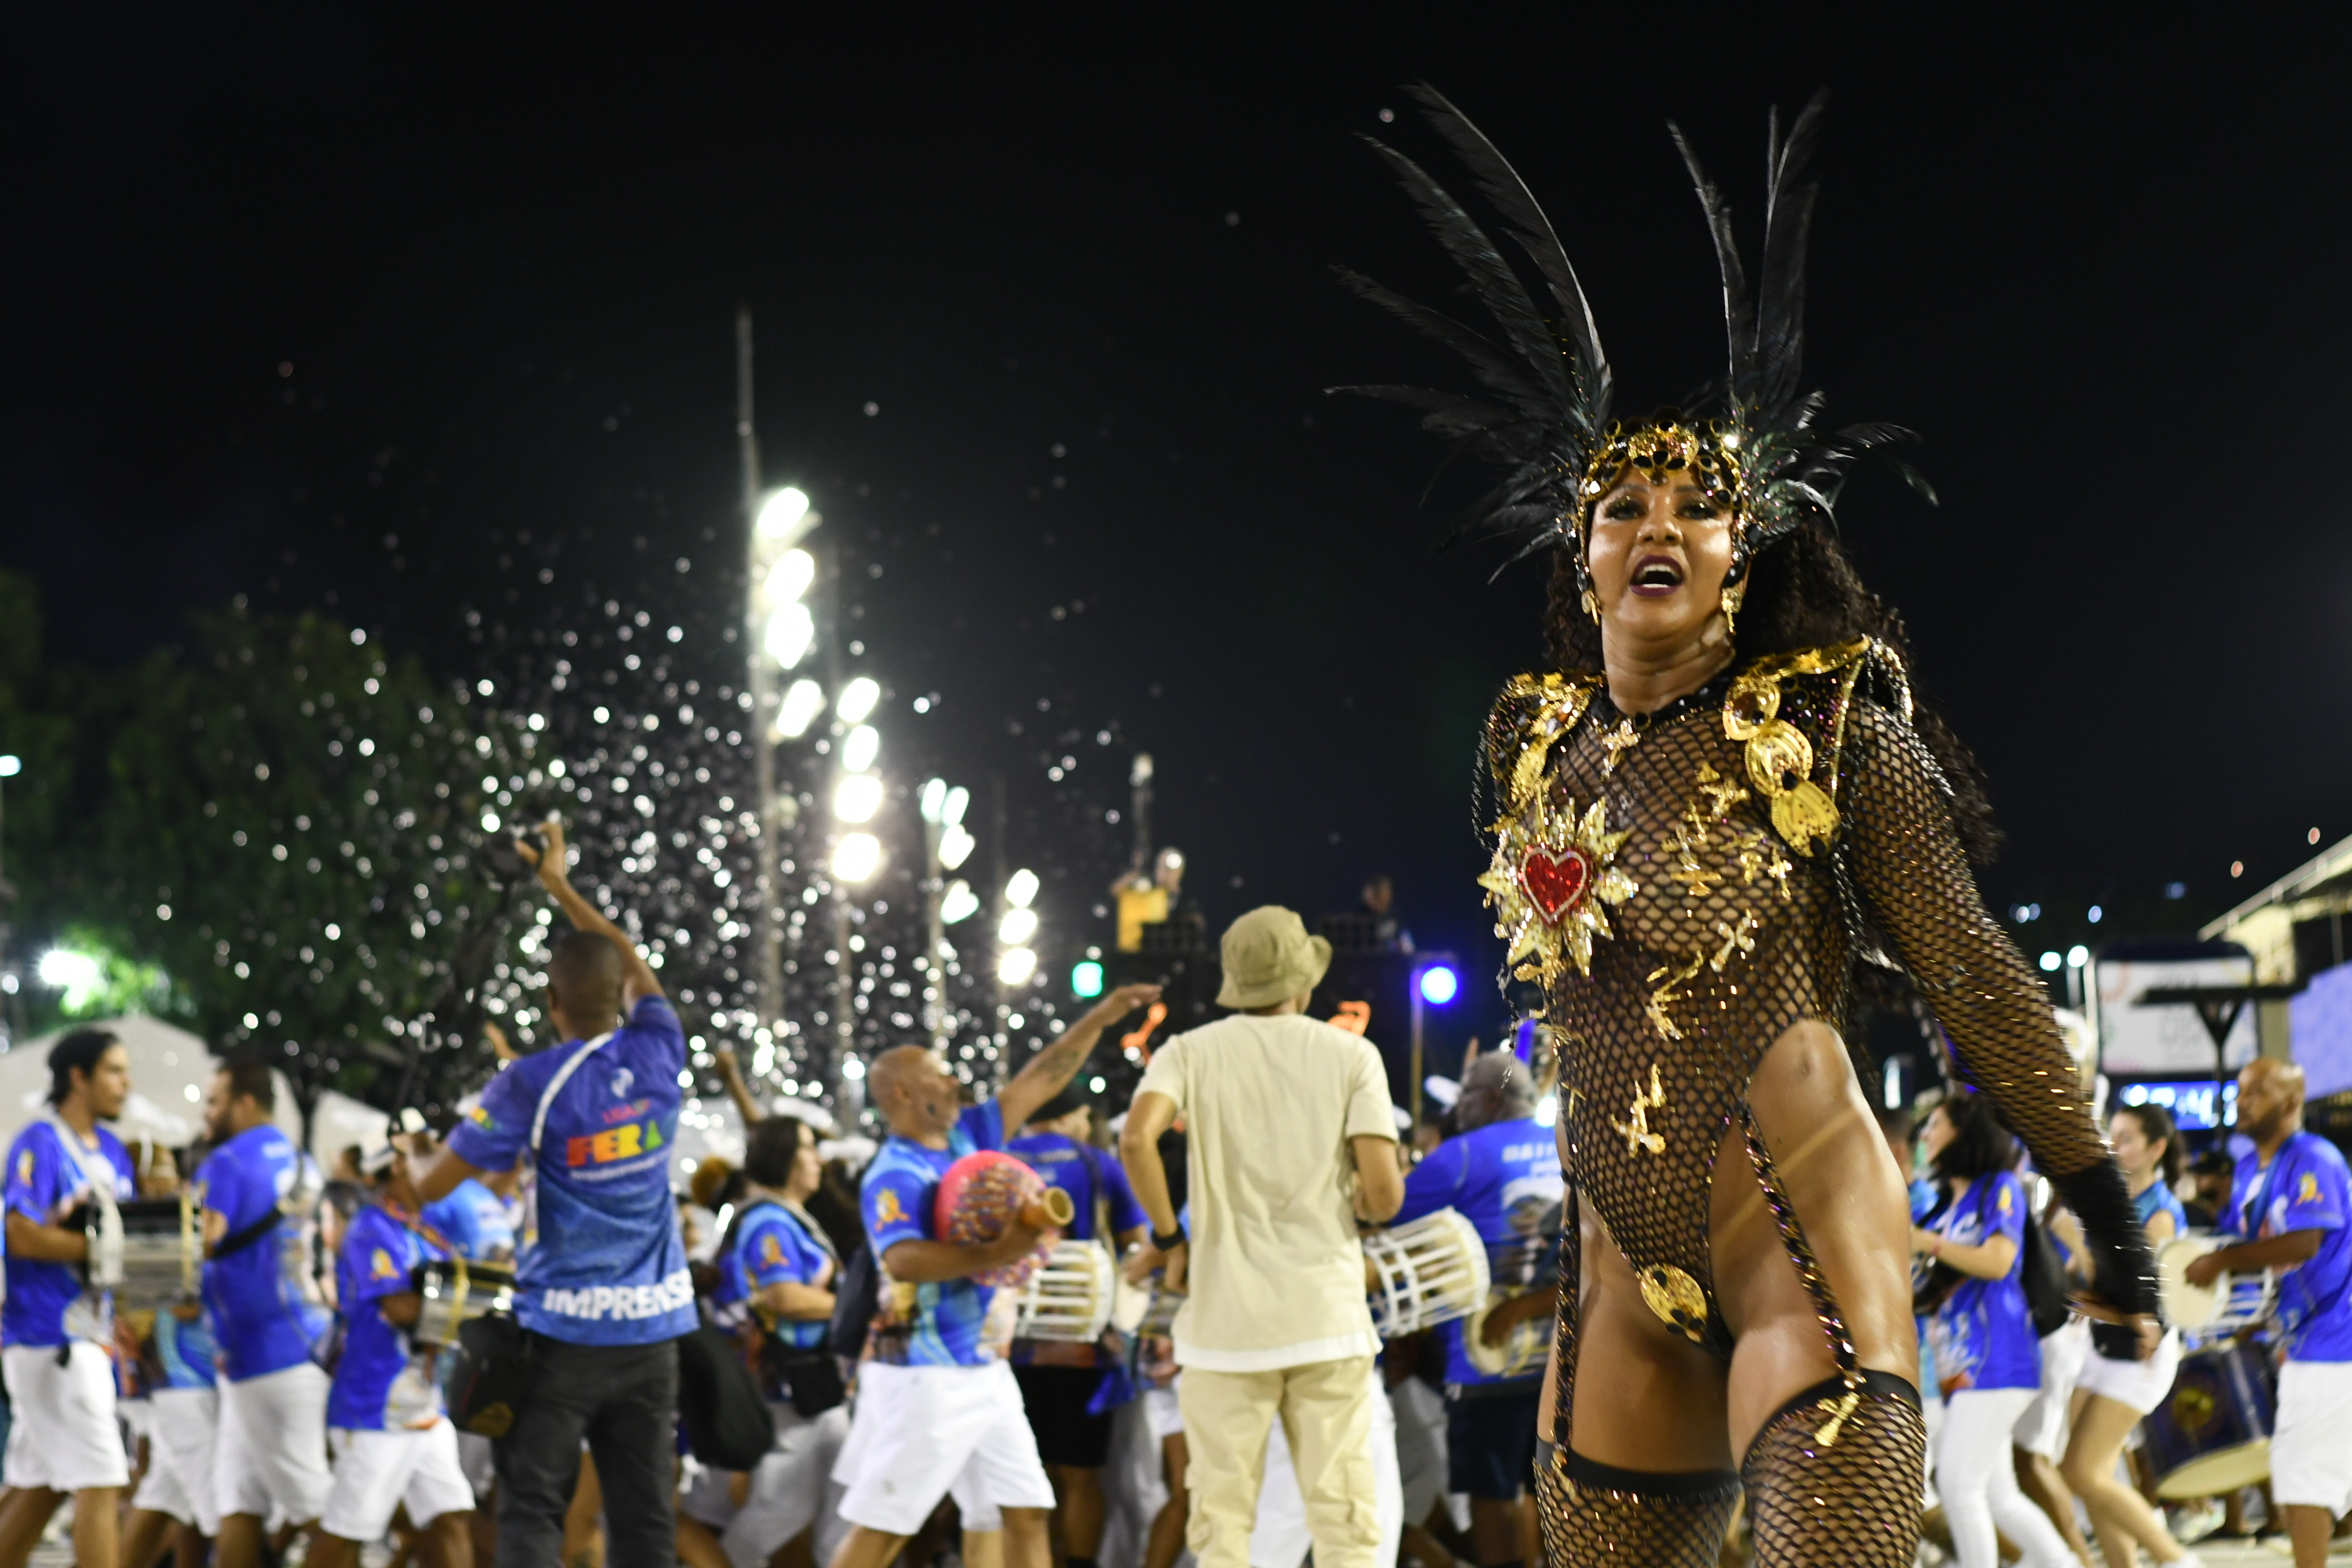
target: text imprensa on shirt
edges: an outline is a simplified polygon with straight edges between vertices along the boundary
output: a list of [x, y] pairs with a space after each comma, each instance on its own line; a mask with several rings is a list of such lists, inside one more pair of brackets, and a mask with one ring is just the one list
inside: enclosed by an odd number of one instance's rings
[[331, 1427], [356, 1430], [422, 1430], [436, 1426], [444, 1413], [432, 1350], [415, 1347], [407, 1331], [387, 1321], [381, 1309], [382, 1299], [412, 1291], [412, 1271], [420, 1262], [446, 1260], [451, 1250], [437, 1235], [420, 1235], [379, 1205], [363, 1205], [347, 1227], [336, 1261], [338, 1298], [345, 1321], [344, 1341], [330, 1394], [327, 1420]]
[[[233, 1382], [265, 1375], [303, 1363], [330, 1325], [331, 1317], [309, 1293], [303, 1279], [302, 1230], [291, 1217], [227, 1257], [204, 1262], [201, 1290], [220, 1349], [223, 1373]], [[300, 1178], [301, 1156], [286, 1136], [271, 1124], [250, 1128], [216, 1148], [194, 1176], [195, 1202], [226, 1219], [225, 1238], [246, 1229], [278, 1207]]]
[[[739, 1323], [749, 1310], [748, 1299], [754, 1292], [780, 1282], [825, 1288], [831, 1284], [835, 1260], [810, 1226], [780, 1203], [756, 1202], [736, 1225], [733, 1247], [719, 1262], [719, 1282], [713, 1294], [714, 1316], [724, 1327]], [[771, 1336], [795, 1349], [815, 1349], [824, 1343], [829, 1325], [824, 1321], [779, 1319], [766, 1331]]]
[[1964, 1276], [1930, 1320], [1929, 1331], [1939, 1385], [1947, 1394], [1964, 1391], [2040, 1386], [2039, 1345], [2021, 1283], [2022, 1241], [2027, 1205], [2016, 1176], [2003, 1172], [1977, 1178], [1932, 1228], [1950, 1242], [1975, 1246], [2006, 1236], [2018, 1249], [2007, 1274], [1996, 1279]]
[[[1559, 1224], [1564, 1184], [1552, 1132], [1529, 1118], [1492, 1123], [1444, 1142], [1407, 1177], [1403, 1205], [1391, 1225], [1402, 1225], [1449, 1206], [1463, 1214], [1486, 1245], [1491, 1278], [1496, 1286], [1518, 1289], [1548, 1282], [1559, 1237], [1552, 1228]], [[1458, 1319], [1442, 1325], [1439, 1331], [1446, 1351], [1448, 1383], [1484, 1384], [1503, 1381], [1498, 1374], [1483, 1372], [1471, 1362], [1462, 1343], [1466, 1321]]]
[[890, 1280], [884, 1259], [890, 1247], [901, 1241], [932, 1239], [932, 1211], [939, 1183], [954, 1161], [977, 1151], [1001, 1149], [1004, 1139], [1001, 1109], [992, 1100], [964, 1110], [942, 1151], [896, 1135], [887, 1141], [867, 1169], [861, 1186], [861, 1208], [873, 1255], [888, 1291], [884, 1330], [876, 1338], [877, 1359], [910, 1365], [980, 1365], [1001, 1359], [1010, 1336], [1010, 1322], [990, 1324], [991, 1309], [1000, 1292], [965, 1278], [916, 1284]]
[[[678, 1021], [666, 999], [641, 999], [626, 1023], [570, 1075], [551, 1103], [536, 1160], [537, 1184], [518, 1260], [517, 1317], [524, 1328], [574, 1344], [644, 1344], [681, 1337], [698, 1325], [693, 1291], [669, 1182], [669, 1156], [680, 1109], [685, 1046]], [[478, 1106], [451, 1133], [449, 1146], [462, 1159], [483, 1170], [509, 1170], [529, 1144], [540, 1102], [560, 1070], [591, 1043], [572, 1041], [518, 1060], [494, 1078]]]
[[2241, 1159], [2234, 1169], [2231, 1210], [2222, 1227], [2225, 1234], [2258, 1240], [2305, 1229], [2322, 1232], [2318, 1251], [2307, 1262], [2278, 1272], [2278, 1310], [2291, 1359], [2334, 1363], [2352, 1362], [2352, 1231], [2347, 1231], [2347, 1211], [2352, 1211], [2352, 1182], [2343, 1155], [2330, 1141], [2306, 1131], [2290, 1136], [2266, 1170], [2253, 1152]]
[[[39, 1226], [60, 1226], [73, 1208], [90, 1198], [92, 1183], [81, 1165], [111, 1172], [118, 1202], [135, 1194], [135, 1175], [122, 1144], [102, 1126], [95, 1129], [97, 1147], [85, 1146], [81, 1163], [65, 1148], [57, 1128], [45, 1119], [26, 1126], [13, 1141], [7, 1153], [5, 1197], [6, 1213], [20, 1214]], [[66, 1343], [65, 1311], [83, 1292], [80, 1270], [75, 1264], [26, 1259], [10, 1251], [5, 1259], [5, 1303], [0, 1310], [0, 1341], [11, 1346], [54, 1347]]]
[[1173, 1322], [1178, 1364], [1227, 1372], [1266, 1371], [1379, 1352], [1365, 1292], [1362, 1254], [1354, 1217], [1355, 1180], [1349, 1138], [1396, 1136], [1385, 1075], [1377, 1048], [1361, 1037], [1301, 1016], [1255, 1016], [1237, 1014], [1174, 1037], [1154, 1055], [1138, 1090], [1166, 1096], [1188, 1128], [1189, 1295]]
[[1066, 1234], [1071, 1240], [1094, 1240], [1097, 1174], [1100, 1176], [1113, 1237], [1148, 1223], [1119, 1162], [1114, 1156], [1058, 1133], [1040, 1133], [1013, 1140], [1005, 1150], [1037, 1171], [1048, 1183], [1069, 1194], [1076, 1216]]

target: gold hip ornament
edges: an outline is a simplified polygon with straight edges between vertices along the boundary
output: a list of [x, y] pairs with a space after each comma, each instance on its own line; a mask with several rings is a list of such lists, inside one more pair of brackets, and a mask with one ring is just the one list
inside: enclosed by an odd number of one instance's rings
[[1694, 1278], [1684, 1270], [1669, 1265], [1654, 1265], [1643, 1270], [1638, 1280], [1644, 1303], [1660, 1320], [1696, 1343], [1704, 1338], [1707, 1319], [1706, 1296]]

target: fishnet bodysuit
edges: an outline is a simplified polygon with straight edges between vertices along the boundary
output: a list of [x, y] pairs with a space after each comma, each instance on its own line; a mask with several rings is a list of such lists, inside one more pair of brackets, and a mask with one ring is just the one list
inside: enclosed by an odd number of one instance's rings
[[[1574, 820], [1603, 802], [1609, 833], [1626, 835], [1603, 858], [1636, 885], [1591, 942], [1589, 975], [1566, 963], [1549, 987], [1548, 1016], [1559, 1044], [1571, 1203], [1590, 1202], [1643, 1284], [1644, 1300], [1661, 1318], [1727, 1361], [1732, 1340], [1715, 1297], [1708, 1254], [1709, 1182], [1724, 1133], [1738, 1125], [1790, 1254], [1815, 1304], [1844, 1389], [1769, 1425], [1746, 1468], [1759, 1532], [1787, 1511], [1759, 1492], [1757, 1462], [1795, 1441], [1812, 1461], [1881, 1478], [1902, 1470], [1922, 1440], [1916, 1411], [1864, 1386], [1842, 1319], [1747, 1110], [1745, 1089], [1761, 1058], [1790, 1026], [1812, 1018], [1841, 1029], [1853, 942], [1877, 943], [1910, 973], [1953, 1042], [1961, 1071], [1993, 1100], [2046, 1173], [2088, 1167], [2105, 1154], [2041, 984], [1983, 909], [1932, 760], [1907, 724], [1907, 699], [1891, 658], [1862, 643], [1738, 669], [1649, 721], [1625, 720], [1592, 681], [1580, 697], [1515, 681], [1490, 720], [1489, 755], [1507, 818], [1517, 810]], [[1916, 1539], [1876, 1515], [1916, 1509], [1916, 1471], [1877, 1508], [1846, 1510], [1872, 1521], [1865, 1536], [1778, 1561], [1907, 1562]], [[1544, 1514], [1557, 1560], [1590, 1561], [1595, 1494], [1559, 1476], [1546, 1477]], [[1750, 744], [1727, 731], [1755, 731], [1757, 678], [1778, 691], [1777, 716], [1810, 742], [1810, 770], [1749, 766]], [[1565, 1463], [1575, 1369], [1576, 1228], [1565, 1225], [1555, 1442]], [[1685, 1519], [1646, 1552], [1629, 1552], [1614, 1526], [1605, 1552], [1613, 1563], [1712, 1561], [1667, 1543], [1693, 1532]], [[1772, 798], [1807, 783], [1834, 809], [1816, 837], [1797, 812], [1776, 823]], [[1881, 678], [1873, 696], [1855, 689], [1866, 673]]]

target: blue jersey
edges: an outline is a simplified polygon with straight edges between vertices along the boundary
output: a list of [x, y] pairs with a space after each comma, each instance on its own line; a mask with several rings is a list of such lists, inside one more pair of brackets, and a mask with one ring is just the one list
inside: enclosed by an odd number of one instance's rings
[[[228, 1256], [204, 1262], [201, 1291], [218, 1342], [223, 1372], [230, 1381], [242, 1381], [283, 1370], [307, 1361], [332, 1319], [306, 1289], [301, 1228], [290, 1216]], [[195, 1199], [205, 1211], [224, 1216], [224, 1238], [247, 1229], [276, 1210], [293, 1191], [300, 1174], [300, 1156], [291, 1142], [273, 1125], [262, 1124], [238, 1134], [215, 1150], [194, 1176]]]
[[[786, 1282], [824, 1288], [832, 1283], [833, 1257], [814, 1230], [782, 1204], [756, 1199], [735, 1225], [732, 1248], [719, 1260], [719, 1282], [712, 1297], [717, 1317], [724, 1323], [737, 1322], [751, 1294], [774, 1284]], [[779, 1319], [767, 1331], [769, 1335], [795, 1349], [815, 1349], [824, 1344], [829, 1325], [825, 1321]]]
[[413, 1346], [406, 1330], [387, 1321], [380, 1307], [382, 1299], [413, 1291], [412, 1270], [422, 1262], [446, 1260], [452, 1250], [429, 1226], [423, 1235], [385, 1207], [373, 1203], [361, 1209], [346, 1229], [336, 1261], [339, 1300], [345, 1321], [344, 1340], [329, 1398], [327, 1419], [330, 1427], [355, 1430], [419, 1430], [436, 1426], [444, 1413], [431, 1350]]
[[2172, 1216], [2174, 1236], [2178, 1237], [2187, 1229], [2185, 1209], [2178, 1197], [2160, 1177], [2134, 1197], [2137, 1221], [2144, 1231], [2158, 1213], [2168, 1213]]
[[2231, 1209], [2221, 1230], [2242, 1239], [2264, 1239], [2306, 1228], [2322, 1233], [2318, 1250], [2309, 1260], [2278, 1273], [2277, 1305], [2289, 1358], [2315, 1362], [2352, 1363], [2352, 1232], [2347, 1232], [2347, 1211], [2352, 1209], [2345, 1157], [2330, 1141], [2307, 1131], [2292, 1134], [2264, 1170], [2256, 1152], [2244, 1155], [2234, 1168]]
[[1066, 1234], [1071, 1240], [1094, 1240], [1097, 1176], [1100, 1180], [1113, 1237], [1146, 1225], [1146, 1218], [1119, 1163], [1112, 1155], [1057, 1133], [1040, 1133], [1013, 1140], [1005, 1150], [1035, 1169], [1049, 1184], [1065, 1191], [1071, 1199], [1076, 1216]]
[[[1555, 1262], [1564, 1184], [1552, 1131], [1528, 1118], [1491, 1123], [1443, 1142], [1407, 1177], [1403, 1204], [1391, 1223], [1401, 1225], [1449, 1206], [1465, 1215], [1487, 1247], [1490, 1277], [1497, 1286], [1528, 1287], [1547, 1283]], [[1438, 1329], [1446, 1352], [1448, 1384], [1491, 1384], [1505, 1380], [1475, 1366], [1464, 1348], [1465, 1320], [1455, 1319]]]
[[503, 1261], [514, 1255], [516, 1237], [506, 1204], [481, 1182], [469, 1176], [438, 1202], [425, 1206], [423, 1218], [458, 1254], [471, 1262]]
[[984, 1342], [983, 1331], [996, 1291], [967, 1278], [916, 1284], [889, 1281], [883, 1261], [890, 1247], [906, 1239], [933, 1239], [933, 1205], [940, 1181], [954, 1161], [976, 1151], [1000, 1149], [1003, 1142], [1002, 1111], [992, 1100], [965, 1110], [949, 1136], [949, 1148], [935, 1151], [907, 1138], [890, 1137], [869, 1165], [862, 1182], [861, 1206], [872, 1252], [888, 1287], [890, 1330], [877, 1340], [877, 1356], [909, 1365], [981, 1365], [1000, 1358], [1004, 1346]]
[[2005, 1236], [2017, 1250], [2006, 1275], [1990, 1279], [1964, 1275], [1930, 1320], [1929, 1333], [1939, 1385], [1944, 1393], [2040, 1386], [2039, 1344], [2021, 1282], [2026, 1204], [2020, 1183], [2013, 1173], [2002, 1172], [1978, 1177], [1931, 1228], [1952, 1243], [1977, 1246]]
[[685, 1047], [677, 1017], [663, 997], [640, 1000], [626, 1024], [598, 1047], [572, 1041], [513, 1062], [492, 1080], [475, 1110], [452, 1131], [448, 1146], [466, 1162], [485, 1170], [509, 1170], [531, 1142], [541, 1103], [559, 1073], [578, 1061], [551, 1099], [535, 1152], [536, 1187], [518, 1261], [517, 1317], [524, 1329], [580, 1344], [644, 1344], [676, 1339], [691, 1331], [699, 1322], [667, 1170], [680, 1108]]
[[200, 1312], [194, 1320], [182, 1320], [169, 1307], [156, 1311], [153, 1336], [158, 1359], [163, 1373], [163, 1389], [211, 1389], [216, 1386], [218, 1347], [208, 1315]]
[[[37, 1225], [61, 1226], [69, 1212], [91, 1197], [93, 1179], [111, 1178], [113, 1195], [121, 1202], [136, 1194], [135, 1176], [122, 1144], [102, 1126], [94, 1128], [98, 1147], [84, 1146], [80, 1163], [67, 1149], [56, 1124], [44, 1117], [21, 1131], [8, 1150], [5, 1195], [5, 1212], [22, 1215]], [[65, 1313], [84, 1289], [79, 1265], [23, 1258], [10, 1251], [5, 1259], [5, 1303], [0, 1310], [0, 1341], [11, 1346], [54, 1347], [66, 1343]]]

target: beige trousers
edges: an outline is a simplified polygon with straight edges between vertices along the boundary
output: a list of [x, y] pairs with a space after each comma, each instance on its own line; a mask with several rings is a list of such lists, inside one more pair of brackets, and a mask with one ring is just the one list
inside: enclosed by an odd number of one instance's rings
[[1318, 1568], [1377, 1568], [1381, 1539], [1372, 1450], [1371, 1357], [1357, 1356], [1265, 1372], [1230, 1373], [1187, 1367], [1177, 1386], [1188, 1447], [1187, 1486], [1191, 1499], [1187, 1542], [1202, 1568], [1247, 1568], [1269, 1428], [1279, 1417], [1293, 1456]]

